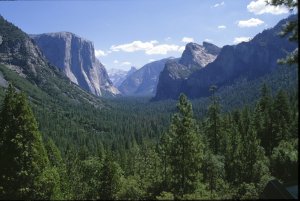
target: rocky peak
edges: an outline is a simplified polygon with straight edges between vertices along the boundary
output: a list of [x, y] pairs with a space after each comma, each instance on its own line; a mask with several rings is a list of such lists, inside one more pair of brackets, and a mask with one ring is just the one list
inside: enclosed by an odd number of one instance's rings
[[74, 83], [78, 85], [82, 88], [98, 96], [107, 95], [115, 95], [119, 93], [117, 89], [113, 87], [112, 83], [109, 78], [106, 70], [99, 60], [95, 57], [95, 53], [93, 43], [74, 34], [69, 32], [60, 32], [56, 33], [49, 33], [37, 35], [31, 35], [31, 36], [37, 44], [47, 59], [54, 65], [61, 69], [68, 78]]
[[[278, 68], [278, 59], [283, 58], [290, 52], [294, 51], [298, 47], [296, 43], [290, 42], [286, 37], [282, 38], [278, 34], [282, 29], [282, 25], [286, 24], [288, 21], [292, 20], [297, 16], [293, 16], [281, 21], [273, 28], [264, 31], [256, 35], [251, 41], [240, 43], [236, 45], [228, 45], [223, 47], [215, 60], [203, 68], [193, 69], [192, 68], [186, 69], [184, 66], [176, 65], [176, 63], [167, 63], [160, 76], [156, 95], [154, 100], [159, 100], [171, 98], [176, 99], [180, 93], [184, 93], [190, 98], [196, 98], [208, 96], [210, 95], [209, 88], [211, 85], [215, 85], [219, 88], [230, 86], [235, 86], [241, 80], [249, 81], [258, 80], [267, 75], [274, 73]], [[196, 56], [203, 52], [204, 58], [208, 55], [216, 57], [212, 53], [217, 50], [216, 54], [219, 50], [211, 44], [207, 43], [203, 43], [203, 46], [192, 43], [186, 45], [186, 48], [181, 59], [181, 64], [190, 65], [194, 64], [195, 65], [201, 61], [201, 58]]]
[[222, 49], [217, 46], [211, 43], [205, 42], [204, 40], [203, 45], [203, 46], [208, 53], [214, 55], [218, 55], [220, 52], [221, 50]]
[[137, 71], [138, 69], [136, 67], [132, 66], [130, 70], [127, 72], [127, 76], [128, 76]]
[[202, 46], [196, 43], [188, 43], [186, 46], [181, 58], [179, 61], [179, 63], [190, 68], [201, 68], [205, 67], [208, 63], [210, 63], [215, 60], [215, 59], [217, 56], [217, 52], [215, 48], [212, 44], [205, 44], [205, 46]]

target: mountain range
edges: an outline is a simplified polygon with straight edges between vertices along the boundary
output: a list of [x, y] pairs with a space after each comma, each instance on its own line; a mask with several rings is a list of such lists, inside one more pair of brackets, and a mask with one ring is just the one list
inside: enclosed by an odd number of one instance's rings
[[[220, 48], [210, 43], [204, 42], [202, 46], [195, 43], [188, 43], [185, 48], [185, 49], [181, 58], [174, 58], [172, 57], [148, 63], [132, 74], [125, 79], [118, 87], [123, 96], [145, 96], [152, 97], [156, 94], [156, 90], [160, 77], [161, 72], [165, 69], [169, 68], [171, 64], [179, 63], [186, 66], [191, 72], [198, 68], [204, 67], [215, 59], [219, 52]], [[166, 84], [174, 84], [166, 80]], [[186, 67], [180, 67], [182, 70]], [[162, 74], [169, 74], [167, 72]]]
[[[210, 52], [214, 52], [215, 57], [209, 57], [211, 62], [203, 62], [202, 67], [200, 62], [195, 62], [196, 55], [188, 54], [187, 47], [179, 61], [180, 62], [170, 62], [166, 63], [164, 70], [161, 72], [157, 88], [156, 94], [153, 100], [173, 99], [177, 99], [181, 93], [185, 93], [189, 98], [198, 98], [210, 95], [209, 88], [211, 85], [215, 85], [219, 88], [232, 85], [241, 79], [245, 79], [249, 81], [257, 79], [262, 76], [273, 72], [278, 66], [278, 59], [282, 58], [297, 48], [297, 44], [290, 42], [287, 37], [281, 38], [279, 34], [283, 26], [289, 21], [296, 17], [295, 15], [283, 20], [282, 20], [274, 27], [256, 35], [251, 41], [242, 43], [235, 45], [226, 45], [220, 50], [215, 47], [211, 48]], [[188, 44], [191, 50], [196, 49], [197, 45], [193, 44]]]
[[162, 71], [164, 67], [166, 62], [170, 60], [177, 60], [174, 58], [166, 58], [164, 59], [148, 63], [135, 72], [130, 75], [122, 82], [118, 88], [124, 97], [125, 96], [154, 96], [156, 91], [156, 87], [158, 82], [160, 72]]
[[[1, 17], [0, 44], [0, 60], [2, 71], [0, 75], [0, 85], [5, 87], [9, 81], [6, 69], [13, 71], [17, 75], [43, 90], [50, 90], [47, 94], [57, 93], [58, 97], [68, 96], [81, 102], [80, 98], [93, 102], [100, 102], [81, 89], [97, 96], [114, 96], [120, 93], [124, 96], [143, 96], [154, 97], [152, 100], [177, 99], [180, 93], [184, 93], [191, 98], [205, 97], [209, 95], [209, 87], [216, 84], [218, 88], [235, 85], [241, 80], [255, 80], [277, 69], [277, 60], [284, 57], [297, 48], [297, 44], [289, 42], [287, 37], [283, 38], [278, 35], [285, 23], [295, 17], [295, 15], [281, 21], [273, 28], [264, 31], [254, 37], [251, 41], [233, 45], [228, 45], [220, 48], [210, 43], [205, 42], [201, 45], [194, 43], [188, 43], [180, 58], [167, 58], [149, 63], [139, 69], [133, 68], [129, 71], [109, 72], [115, 84], [110, 79], [106, 69], [95, 56], [93, 43], [70, 32], [63, 32], [33, 35], [29, 36], [21, 30]], [[78, 97], [73, 96], [76, 90]]]

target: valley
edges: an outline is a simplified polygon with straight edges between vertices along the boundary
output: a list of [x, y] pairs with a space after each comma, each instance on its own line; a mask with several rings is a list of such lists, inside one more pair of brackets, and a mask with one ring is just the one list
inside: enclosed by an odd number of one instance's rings
[[[199, 44], [189, 38], [185, 38], [185, 46], [178, 47], [173, 45], [171, 49], [181, 50], [180, 55], [166, 56], [156, 60], [150, 59], [138, 69], [129, 62], [121, 62], [116, 59], [111, 61], [116, 64], [133, 66], [127, 70], [110, 68], [102, 61], [103, 57], [113, 54], [118, 55], [125, 47], [127, 52], [145, 51], [146, 57], [157, 51], [157, 47], [170, 47], [153, 40], [138, 47], [142, 42], [135, 42], [133, 46], [126, 45], [112, 45], [109, 51], [102, 51], [102, 58], [96, 57], [98, 51], [93, 42], [71, 32], [66, 31], [36, 34], [28, 34], [0, 15], [0, 199], [93, 200], [198, 200], [231, 199], [260, 199], [265, 196], [274, 196], [265, 192], [265, 188], [270, 181], [276, 180], [283, 184], [298, 183], [298, 90], [298, 60], [294, 58], [298, 53], [298, 14], [292, 14], [280, 20], [274, 27], [270, 27], [257, 34], [250, 40], [221, 47], [206, 41]], [[287, 24], [291, 26], [284, 37], [279, 35]], [[289, 56], [287, 62], [281, 60]]]

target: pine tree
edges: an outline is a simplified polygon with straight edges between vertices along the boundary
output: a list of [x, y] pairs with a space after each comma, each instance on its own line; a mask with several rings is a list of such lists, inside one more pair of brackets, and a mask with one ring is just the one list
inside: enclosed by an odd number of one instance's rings
[[171, 181], [171, 188], [175, 198], [183, 198], [183, 195], [191, 193], [195, 190], [197, 182], [199, 178], [199, 172], [201, 165], [201, 161], [203, 157], [203, 143], [201, 142], [196, 123], [193, 117], [192, 106], [185, 95], [181, 94], [179, 98], [179, 102], [176, 108], [180, 111], [174, 115], [169, 130], [168, 134], [170, 139], [169, 141], [170, 145], [165, 147], [169, 147], [168, 154], [168, 161], [170, 169]]
[[273, 175], [279, 179], [284, 182], [290, 182], [295, 180], [298, 176], [298, 139], [290, 139], [286, 141], [284, 139], [280, 142], [278, 146], [274, 148], [271, 157], [271, 165], [272, 175]]
[[219, 155], [215, 155], [208, 151], [205, 155], [205, 156], [202, 169], [204, 180], [208, 183], [209, 191], [210, 189], [211, 199], [215, 198], [213, 196], [213, 192], [219, 189], [220, 188], [220, 184], [224, 183], [225, 172], [224, 171], [224, 157]]
[[169, 157], [170, 153], [168, 152], [171, 150], [170, 144], [171, 146], [170, 139], [171, 141], [170, 136], [168, 133], [163, 133], [163, 134], [160, 140], [159, 148], [159, 152], [160, 158], [162, 162], [162, 177], [164, 189], [164, 191], [169, 191], [170, 187], [169, 183], [170, 179], [169, 174], [169, 165], [168, 167], [169, 161]]
[[45, 197], [40, 197], [42, 193], [37, 191], [38, 187], [40, 184], [38, 181], [43, 172], [48, 165], [48, 160], [45, 149], [42, 142], [41, 135], [38, 130], [37, 123], [31, 110], [24, 94], [16, 92], [12, 85], [9, 85], [0, 114], [0, 161], [0, 199], [40, 199]]
[[274, 147], [275, 146], [277, 146], [281, 140], [286, 140], [290, 138], [291, 137], [289, 133], [289, 125], [291, 121], [291, 117], [288, 99], [287, 94], [282, 90], [280, 90], [276, 96], [273, 105], [272, 117], [271, 117], [273, 121], [273, 126], [272, 126], [275, 137], [274, 141], [275, 141]]
[[254, 125], [257, 132], [257, 137], [261, 140], [261, 144], [264, 148], [266, 151], [268, 157], [271, 153], [275, 136], [274, 137], [273, 128], [273, 119], [271, 119], [272, 107], [273, 102], [270, 94], [270, 90], [265, 83], [262, 85], [261, 92], [261, 96], [256, 106], [254, 113]]
[[234, 118], [238, 116], [239, 114], [238, 112], [234, 112], [233, 114], [233, 120], [231, 125], [231, 129], [228, 136], [228, 140], [226, 143], [226, 150], [224, 154], [225, 156], [225, 165], [224, 163], [225, 169], [226, 179], [235, 185], [239, 184], [241, 176], [240, 171], [242, 167], [242, 164], [240, 159], [242, 146], [242, 138], [238, 128], [238, 123]]
[[113, 161], [112, 157], [108, 154], [105, 159], [104, 162], [103, 166], [101, 169], [100, 179], [101, 183], [99, 190], [100, 198], [102, 200], [112, 200], [117, 199], [117, 194], [121, 187], [121, 181], [122, 173], [121, 169], [117, 163]]
[[[70, 191], [69, 186], [70, 186], [68, 182], [66, 168], [66, 166], [62, 158], [61, 154], [59, 150], [56, 146], [52, 139], [48, 139], [45, 144], [45, 147], [52, 171], [54, 172], [56, 171], [59, 178], [56, 181], [56, 186], [57, 184], [56, 191], [56, 196], [55, 194], [56, 199], [65, 199], [69, 198]], [[64, 192], [61, 192], [63, 188]]]
[[210, 98], [211, 98], [211, 102], [212, 102], [208, 109], [208, 118], [206, 124], [207, 125], [206, 132], [210, 146], [213, 151], [214, 154], [218, 154], [220, 150], [221, 142], [221, 125], [220, 110], [220, 106], [218, 97], [215, 94], [217, 88], [214, 85], [210, 87], [210, 90], [212, 94]]

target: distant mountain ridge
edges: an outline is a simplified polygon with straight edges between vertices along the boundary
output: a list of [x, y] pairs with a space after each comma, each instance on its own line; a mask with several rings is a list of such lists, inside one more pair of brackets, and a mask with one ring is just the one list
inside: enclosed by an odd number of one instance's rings
[[128, 71], [119, 69], [108, 69], [108, 73], [109, 77], [112, 82], [114, 86], [118, 88], [127, 77], [137, 71], [136, 67], [134, 67], [132, 66]]
[[293, 51], [297, 46], [297, 44], [290, 42], [286, 37], [282, 39], [279, 35], [283, 25], [289, 20], [293, 20], [296, 16], [295, 15], [283, 20], [282, 20], [274, 27], [256, 35], [250, 42], [243, 42], [237, 45], [227, 45], [222, 48], [218, 56], [214, 61], [210, 63], [204, 68], [200, 68], [188, 73], [184, 74], [184, 78], [179, 80], [177, 79], [175, 83], [170, 82], [173, 80], [167, 75], [173, 75], [180, 71], [188, 71], [187, 62], [194, 63], [194, 61], [188, 58], [184, 65], [176, 64], [171, 64], [171, 67], [167, 65], [161, 74], [160, 77], [156, 95], [154, 100], [171, 99], [177, 99], [180, 93], [184, 93], [191, 98], [196, 98], [208, 96], [210, 93], [208, 88], [212, 85], [217, 85], [218, 87], [222, 87], [234, 84], [236, 80], [242, 79], [251, 80], [272, 72], [278, 67], [277, 60], [286, 56], [286, 54]]
[[169, 57], [171, 58], [167, 58], [149, 63], [145, 65], [130, 75], [122, 82], [118, 88], [122, 94], [122, 95], [127, 96], [154, 96], [156, 91], [156, 88], [160, 72], [162, 71], [164, 67], [166, 62], [170, 60], [176, 60], [175, 58]]
[[34, 40], [45, 56], [51, 63], [61, 69], [64, 73], [71, 81], [87, 91], [98, 96], [109, 95], [116, 95], [120, 93], [113, 85], [108, 76], [107, 72], [105, 68], [95, 56], [93, 43], [74, 34], [69, 32], [58, 32], [56, 33], [48, 33], [36, 35], [30, 35]]

